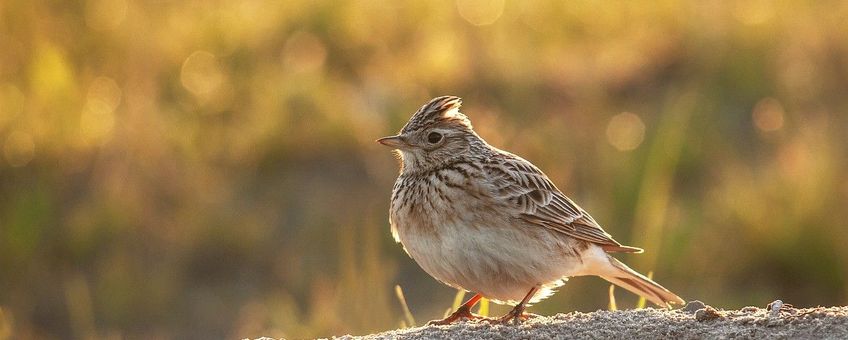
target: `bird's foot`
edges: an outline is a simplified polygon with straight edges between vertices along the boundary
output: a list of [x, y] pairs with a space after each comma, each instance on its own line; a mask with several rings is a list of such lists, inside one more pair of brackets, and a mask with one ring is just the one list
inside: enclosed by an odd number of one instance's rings
[[470, 309], [462, 306], [450, 315], [442, 320], [434, 320], [427, 323], [427, 325], [446, 325], [462, 320], [489, 320], [484, 317], [470, 312]]
[[523, 309], [513, 309], [505, 315], [500, 318], [496, 319], [486, 320], [493, 324], [504, 324], [519, 323], [526, 320], [534, 318], [539, 317], [539, 315], [531, 313], [524, 313]]

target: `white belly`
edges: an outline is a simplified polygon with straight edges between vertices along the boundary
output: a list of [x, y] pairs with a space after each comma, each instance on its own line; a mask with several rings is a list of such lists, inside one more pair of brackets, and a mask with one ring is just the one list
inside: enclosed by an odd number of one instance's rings
[[514, 304], [521, 300], [534, 285], [544, 285], [531, 302], [537, 302], [553, 293], [552, 289], [561, 285], [568, 276], [580, 275], [583, 270], [583, 261], [574, 252], [579, 242], [555, 234], [538, 226], [526, 225], [512, 225], [504, 218], [493, 218], [489, 226], [469, 227], [468, 222], [455, 218], [434, 217], [427, 226], [413, 225], [413, 220], [395, 216], [401, 227], [397, 229], [396, 236], [410, 256], [430, 275], [451, 286], [478, 293], [497, 302]]

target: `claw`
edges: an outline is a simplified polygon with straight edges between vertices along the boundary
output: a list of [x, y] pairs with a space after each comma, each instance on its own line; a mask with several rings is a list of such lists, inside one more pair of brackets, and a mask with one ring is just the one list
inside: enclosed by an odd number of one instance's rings
[[471, 313], [468, 308], [461, 307], [453, 313], [447, 317], [441, 320], [434, 320], [427, 323], [427, 325], [446, 325], [462, 320], [488, 320], [487, 318]]
[[532, 318], [539, 316], [535, 314], [524, 313], [527, 304], [531, 299], [534, 294], [540, 289], [540, 285], [537, 285], [532, 288], [522, 300], [512, 310], [502, 317], [496, 320], [492, 320], [491, 323], [496, 324], [508, 324], [514, 321], [519, 322]]
[[454, 312], [450, 315], [444, 319], [440, 320], [434, 320], [427, 323], [427, 325], [445, 325], [450, 324], [460, 319], [465, 320], [474, 320], [487, 319], [481, 316], [477, 315], [470, 312], [471, 308], [483, 297], [479, 294], [475, 294], [475, 295], [462, 305]]
[[539, 317], [539, 315], [531, 313], [525, 313], [522, 311], [517, 311], [513, 309], [505, 315], [500, 318], [496, 319], [492, 319], [486, 320], [493, 324], [505, 324], [518, 323], [534, 318]]

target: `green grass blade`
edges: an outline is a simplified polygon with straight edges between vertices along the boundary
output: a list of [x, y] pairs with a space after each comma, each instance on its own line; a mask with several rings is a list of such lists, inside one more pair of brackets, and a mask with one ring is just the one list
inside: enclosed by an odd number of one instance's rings
[[457, 310], [462, 303], [462, 301], [465, 295], [465, 291], [460, 289], [456, 293], [451, 310]]
[[617, 306], [615, 298], [614, 293], [615, 286], [611, 284], [609, 288], [609, 303], [608, 310], [612, 311], [616, 311], [617, 310]]
[[401, 288], [399, 285], [395, 285], [395, 291], [396, 295], [401, 305], [404, 315], [405, 319], [405, 323], [411, 327], [415, 327], [416, 323], [412, 314], [405, 299], [405, 297]]
[[489, 307], [490, 303], [489, 299], [485, 298], [481, 298], [480, 303], [479, 311], [478, 312], [481, 316], [486, 317], [490, 316], [489, 315]]
[[445, 311], [444, 316], [445, 317], [446, 317], [452, 313], [453, 311], [457, 310], [462, 303], [463, 297], [464, 299], [465, 291], [460, 289], [459, 289], [456, 294], [454, 298], [454, 300], [452, 306]]
[[[646, 307], [646, 300], [644, 297], [640, 296], [636, 306], [636, 309], [642, 309]], [[653, 273], [653, 271], [649, 271], [647, 277], [650, 279], [652, 279]]]

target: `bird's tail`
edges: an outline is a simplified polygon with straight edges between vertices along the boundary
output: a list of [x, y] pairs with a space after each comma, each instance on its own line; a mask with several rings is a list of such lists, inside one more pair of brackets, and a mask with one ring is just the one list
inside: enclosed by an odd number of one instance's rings
[[608, 281], [644, 298], [659, 306], [668, 307], [672, 304], [683, 304], [684, 302], [681, 298], [664, 287], [630, 268], [625, 264], [608, 255], [610, 264], [616, 270], [604, 273], [601, 277]]

